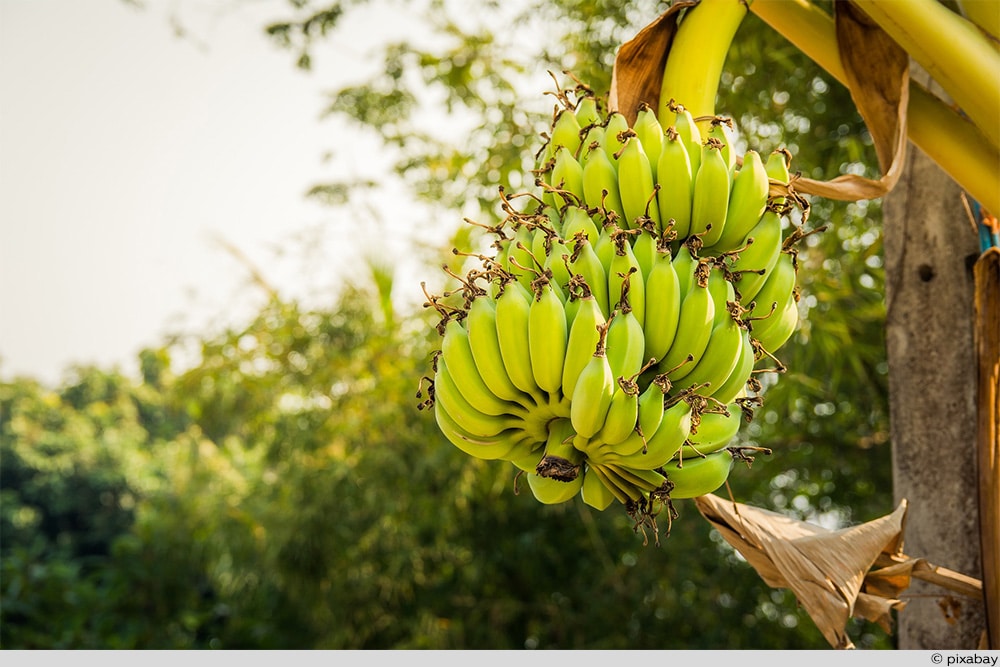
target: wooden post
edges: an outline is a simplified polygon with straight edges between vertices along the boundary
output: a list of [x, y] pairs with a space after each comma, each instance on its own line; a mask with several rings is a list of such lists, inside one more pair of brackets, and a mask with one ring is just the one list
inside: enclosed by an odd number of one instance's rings
[[980, 535], [988, 640], [987, 647], [994, 650], [1000, 649], [1000, 247], [994, 246], [984, 251], [974, 267], [976, 328], [976, 351], [978, 359], [978, 456]]
[[[910, 506], [905, 533], [905, 551], [959, 572], [981, 578], [977, 476], [976, 354], [974, 340], [974, 286], [972, 267], [979, 254], [978, 238], [964, 207], [960, 188], [911, 142], [903, 177], [884, 200], [884, 234], [887, 308], [886, 339], [889, 368], [890, 412], [895, 502], [905, 498]], [[985, 626], [983, 603], [946, 595], [936, 587], [916, 581], [904, 595], [908, 605], [899, 613], [897, 634], [900, 649], [976, 649], [981, 643]], [[914, 76], [930, 83], [924, 72]]]

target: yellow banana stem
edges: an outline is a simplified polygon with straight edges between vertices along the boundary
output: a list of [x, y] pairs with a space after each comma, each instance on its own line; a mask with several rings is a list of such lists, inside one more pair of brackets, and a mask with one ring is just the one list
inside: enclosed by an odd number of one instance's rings
[[[664, 69], [658, 113], [660, 119], [673, 117], [668, 108], [671, 99], [687, 108], [695, 118], [715, 115], [715, 103], [722, 71], [733, 38], [747, 11], [747, 0], [701, 0], [697, 5], [686, 10], [678, 25]], [[698, 123], [703, 134], [707, 133], [708, 125], [706, 121]]]
[[964, 15], [991, 38], [996, 46], [996, 40], [1000, 39], [1000, 0], [958, 0], [957, 4]]
[[[911, 82], [907, 119], [909, 139], [922, 150], [987, 209], [1000, 212], [1000, 150], [975, 126], [951, 107], [922, 87]], [[750, 6], [751, 11], [819, 65], [841, 84], [847, 85], [847, 79], [840, 59], [833, 17], [807, 0], [755, 0]]]
[[908, 0], [904, 2], [893, 2], [869, 0], [852, 0], [937, 81], [994, 145], [1000, 144], [1000, 54], [992, 46], [989, 40], [971, 21], [952, 11], [937, 0]]
[[920, 85], [911, 81], [909, 106], [907, 116], [909, 138], [988, 211], [1000, 211], [1000, 151], [985, 138], [975, 126]]

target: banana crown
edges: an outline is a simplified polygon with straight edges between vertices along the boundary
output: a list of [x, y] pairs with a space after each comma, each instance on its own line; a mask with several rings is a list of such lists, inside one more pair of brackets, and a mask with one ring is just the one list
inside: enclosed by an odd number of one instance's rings
[[[467, 274], [446, 271], [457, 287], [438, 296], [426, 292], [426, 306], [437, 311], [444, 355], [434, 354], [431, 375], [421, 380], [421, 408], [433, 407], [443, 434], [462, 451], [482, 459], [512, 461], [538, 501], [554, 505], [581, 495], [583, 502], [601, 511], [617, 501], [637, 520], [648, 521], [672, 500], [713, 492], [727, 480], [733, 459], [748, 460], [747, 447], [739, 445], [739, 431], [762, 401], [757, 373], [785, 370], [774, 354], [793, 335], [799, 314], [795, 243], [817, 230], [803, 231], [808, 209], [791, 186], [789, 151], [736, 155], [734, 122], [727, 118], [694, 119], [682, 104], [671, 101], [659, 119], [648, 105], [640, 105], [632, 128], [621, 111], [606, 112], [585, 86], [574, 103], [565, 90], [536, 158], [535, 191], [510, 195], [500, 189], [501, 222], [487, 229], [491, 254], [465, 254]], [[796, 205], [802, 209], [800, 226], [792, 225], [789, 212]], [[709, 120], [705, 134], [697, 123]]]

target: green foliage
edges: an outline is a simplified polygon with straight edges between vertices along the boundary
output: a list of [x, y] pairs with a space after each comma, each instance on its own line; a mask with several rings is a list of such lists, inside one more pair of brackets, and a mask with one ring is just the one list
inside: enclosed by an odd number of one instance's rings
[[[200, 363], [181, 373], [170, 369], [168, 349], [142, 353], [157, 383], [131, 382], [95, 369], [81, 370], [79, 380], [55, 392], [24, 382], [4, 385], [3, 489], [3, 645], [8, 648], [599, 648], [806, 648], [822, 646], [822, 639], [788, 594], [772, 591], [717, 538], [689, 503], [679, 503], [680, 519], [645, 535], [620, 511], [595, 512], [578, 501], [552, 508], [537, 504], [509, 465], [479, 461], [460, 453], [440, 436], [430, 416], [416, 411], [415, 379], [427, 371], [427, 354], [436, 336], [425, 313], [397, 313], [386, 319], [376, 288], [348, 290], [332, 310], [304, 310], [296, 303], [272, 301], [251, 323], [202, 340]], [[82, 516], [58, 523], [67, 504]], [[72, 446], [52, 447], [69, 433], [77, 434]], [[752, 483], [749, 471], [733, 478]]]
[[[347, 286], [334, 304], [316, 308], [274, 297], [246, 324], [194, 337], [198, 362], [178, 370], [174, 344], [140, 353], [140, 380], [88, 367], [54, 390], [23, 379], [0, 384], [0, 641], [4, 648], [171, 648], [758, 649], [825, 648], [827, 644], [788, 591], [771, 590], [685, 500], [673, 525], [659, 516], [659, 534], [639, 531], [622, 511], [595, 512], [579, 500], [553, 507], [537, 504], [510, 465], [471, 459], [446, 442], [415, 396], [438, 339], [428, 312], [393, 307], [393, 270], [372, 261], [372, 280]], [[512, 10], [501, 3], [483, 3], [478, 27], [451, 20], [447, 3], [430, 3], [436, 47], [391, 43], [380, 53], [385, 71], [333, 94], [329, 112], [346, 115], [397, 151], [397, 172], [414, 194], [456, 221], [455, 245], [474, 247], [478, 231], [461, 223], [458, 211], [477, 206], [485, 218], [496, 214], [496, 189], [523, 190], [549, 109], [542, 93], [556, 84], [539, 73], [568, 69], [598, 92], [607, 92], [615, 46], [656, 15], [658, 4], [565, 1]], [[863, 521], [891, 512], [880, 212], [877, 202], [842, 203], [814, 201], [806, 225], [830, 227], [808, 238], [801, 259], [804, 322], [780, 359], [790, 369], [767, 387], [765, 404], [743, 436], [748, 442], [774, 451], [730, 477], [735, 499], [832, 526]], [[792, 167], [822, 178], [876, 164], [866, 134], [845, 90], [751, 16], [738, 34], [728, 65], [720, 108], [733, 110], [747, 145], [763, 152], [785, 145], [796, 155]], [[307, 65], [316, 39], [338, 37], [338, 20], [356, 4], [298, 1], [268, 31]], [[860, 648], [887, 648], [893, 641], [878, 627], [855, 621], [849, 631]], [[462, 118], [462, 133], [441, 138], [421, 118], [429, 97], [437, 101], [435, 120]], [[336, 203], [371, 183], [317, 185]], [[458, 262], [448, 251], [433, 263]]]

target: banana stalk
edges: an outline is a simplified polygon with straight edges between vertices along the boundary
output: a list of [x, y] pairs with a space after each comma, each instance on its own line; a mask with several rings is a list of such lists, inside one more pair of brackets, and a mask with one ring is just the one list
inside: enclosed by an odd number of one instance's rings
[[[1000, 2], [996, 0], [958, 0], [957, 4], [964, 16], [973, 22], [981, 30], [994, 40], [1000, 40]], [[994, 47], [998, 46], [994, 41]]]
[[[989, 141], [979, 129], [947, 104], [921, 86], [911, 81], [907, 118], [908, 136], [914, 143], [986, 208], [991, 211], [1000, 211], [1000, 190], [995, 186], [1000, 180], [1000, 149]], [[841, 63], [833, 17], [807, 0], [755, 0], [749, 7], [752, 12], [819, 65], [841, 84], [847, 85], [847, 78]]]
[[952, 11], [937, 0], [908, 0], [904, 3], [867, 0], [852, 0], [937, 81], [996, 147], [1000, 144], [1000, 66], [1000, 54], [994, 49], [989, 40], [971, 21]]
[[[669, 107], [671, 100], [683, 106], [696, 118], [715, 116], [715, 103], [722, 71], [733, 37], [747, 13], [747, 3], [743, 0], [701, 0], [698, 5], [687, 9], [677, 28], [664, 69], [657, 116], [661, 122], [674, 116]], [[700, 121], [699, 126], [704, 136], [709, 131], [708, 121]]]

